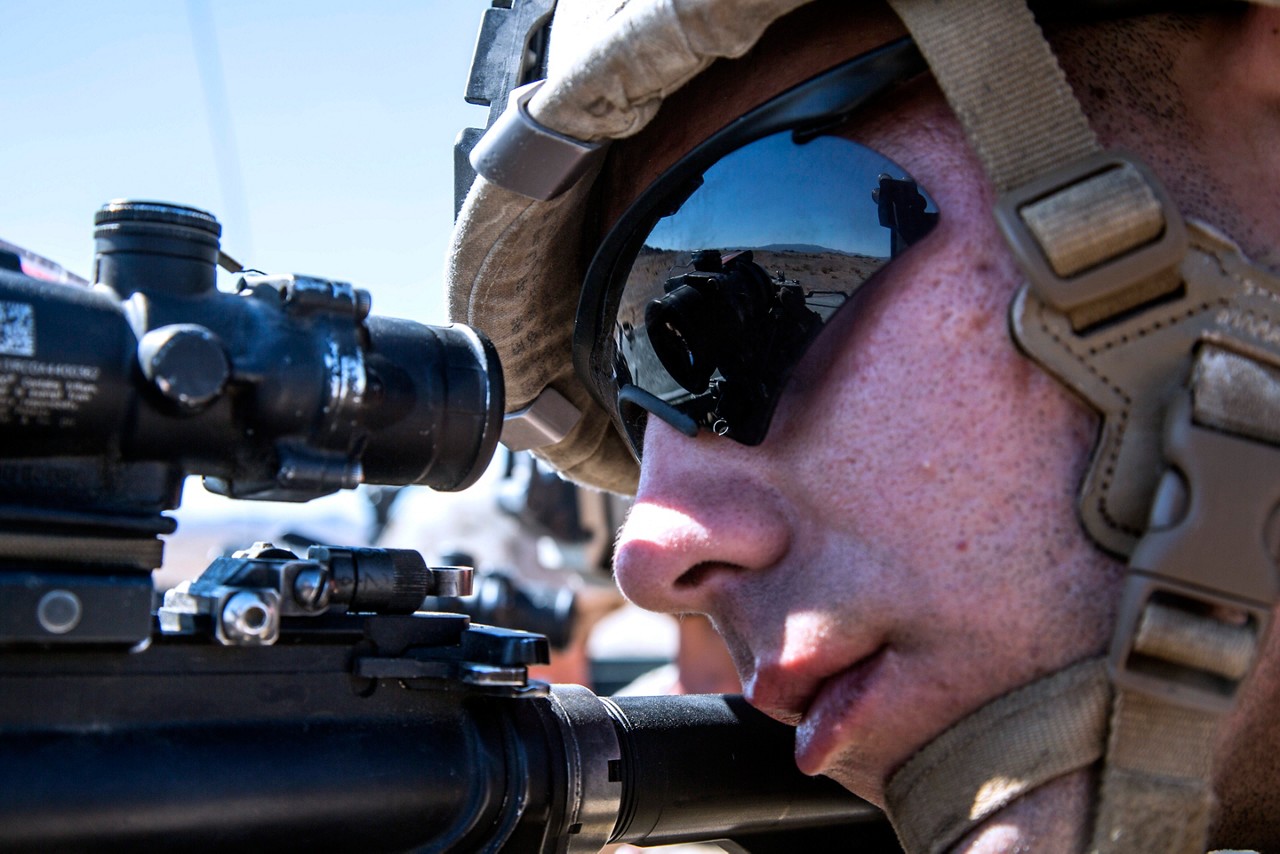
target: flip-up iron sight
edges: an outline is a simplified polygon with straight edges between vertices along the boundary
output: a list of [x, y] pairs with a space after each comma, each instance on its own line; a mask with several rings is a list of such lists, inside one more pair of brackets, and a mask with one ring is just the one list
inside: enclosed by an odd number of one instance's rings
[[897, 849], [878, 812], [828, 780], [802, 777], [793, 765], [793, 732], [752, 711], [736, 696], [600, 698], [586, 688], [532, 681], [528, 668], [549, 659], [545, 636], [472, 623], [465, 614], [420, 612], [422, 603], [467, 595], [470, 569], [429, 566], [413, 551], [314, 546], [303, 556], [265, 543], [217, 560], [198, 578], [170, 590], [156, 609], [151, 578], [188, 474], [233, 497], [300, 500], [364, 482], [458, 489], [473, 481], [494, 453], [503, 405], [501, 374], [492, 347], [474, 331], [369, 316], [369, 297], [341, 283], [294, 276], [242, 275], [235, 294], [215, 288], [219, 225], [202, 211], [173, 205], [119, 201], [98, 212], [95, 285], [52, 285], [0, 268], [0, 830], [0, 850], [309, 850], [475, 852], [592, 852], [608, 843], [732, 839], [748, 851]]

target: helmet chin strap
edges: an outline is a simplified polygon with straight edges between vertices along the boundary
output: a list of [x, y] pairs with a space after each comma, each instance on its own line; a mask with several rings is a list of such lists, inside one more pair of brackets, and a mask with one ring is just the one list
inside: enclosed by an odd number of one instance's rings
[[1067, 773], [1089, 767], [1103, 756], [1111, 691], [1103, 659], [1084, 661], [1002, 696], [961, 721], [919, 751], [890, 779], [886, 792], [889, 815], [906, 852], [942, 852], [1019, 797]]
[[888, 784], [889, 813], [908, 852], [942, 851], [1017, 797], [1059, 776], [1103, 760], [1090, 852], [1204, 852], [1213, 815], [1212, 762], [1217, 735], [1261, 649], [1278, 595], [1273, 515], [1280, 504], [1280, 279], [1249, 263], [1231, 242], [1198, 224], [1186, 225], [1165, 191], [1140, 160], [1101, 149], [1024, 0], [889, 0], [908, 26], [1000, 195], [996, 217], [1028, 279], [1011, 306], [1013, 333], [1022, 350], [1103, 414], [1103, 428], [1081, 496], [1081, 521], [1101, 547], [1130, 558], [1110, 657], [1081, 663], [997, 699], [923, 749]]

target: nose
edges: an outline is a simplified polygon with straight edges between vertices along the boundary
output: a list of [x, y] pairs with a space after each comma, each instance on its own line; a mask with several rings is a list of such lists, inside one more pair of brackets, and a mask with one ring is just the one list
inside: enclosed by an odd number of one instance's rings
[[656, 611], [717, 614], [717, 599], [734, 586], [780, 562], [791, 544], [791, 530], [781, 495], [772, 485], [764, 447], [749, 448], [713, 435], [686, 436], [653, 417], [646, 428], [640, 481], [635, 501], [620, 534], [615, 559], [615, 576], [624, 593], [639, 606]]

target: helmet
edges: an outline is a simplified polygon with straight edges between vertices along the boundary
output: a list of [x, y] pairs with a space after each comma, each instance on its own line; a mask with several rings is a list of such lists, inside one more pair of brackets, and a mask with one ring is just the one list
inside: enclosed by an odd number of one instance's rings
[[[1229, 238], [1182, 216], [1152, 170], [1132, 155], [1101, 149], [1030, 11], [1018, 0], [890, 0], [900, 20], [869, 13], [866, 62], [844, 69], [859, 82], [802, 81], [784, 106], [744, 104], [752, 144], [782, 127], [798, 133], [845, 116], [856, 102], [927, 67], [937, 79], [999, 195], [994, 214], [1027, 280], [1010, 307], [1012, 334], [1025, 353], [1103, 413], [1103, 427], [1079, 501], [1083, 525], [1102, 550], [1128, 558], [1129, 572], [1110, 659], [1070, 669], [988, 706], [907, 764], [890, 785], [890, 811], [909, 850], [950, 840], [1030, 787], [1107, 754], [1095, 842], [1101, 850], [1203, 850], [1212, 795], [1208, 781], [1213, 736], [1257, 656], [1279, 591], [1268, 537], [1280, 494], [1280, 465], [1280, 279], [1246, 259]], [[744, 55], [771, 26], [805, 5], [795, 0], [559, 1], [543, 59], [553, 2], [531, 0], [488, 12], [472, 77], [472, 98], [496, 104], [489, 132], [463, 137], [479, 175], [461, 203], [448, 270], [452, 314], [492, 335], [507, 371], [509, 418], [504, 440], [532, 449], [568, 477], [608, 490], [631, 491], [637, 478], [627, 411], [636, 407], [683, 429], [734, 429], [786, 379], [711, 353], [717, 341], [689, 342], [674, 319], [718, 310], [755, 336], [755, 316], [786, 317], [801, 339], [811, 315], [822, 320], [814, 284], [771, 276], [759, 258], [703, 257], [664, 281], [643, 322], [659, 332], [633, 354], [625, 283], [596, 255], [593, 185], [609, 142], [640, 133], [664, 101], [719, 60]], [[632, 266], [655, 222], [711, 183], [707, 167], [745, 144], [717, 134], [696, 171], [698, 186], [679, 173], [612, 251]], [[927, 228], [931, 202], [902, 175], [882, 173], [875, 201], [896, 242]], [[1076, 4], [1067, 16], [1126, 11], [1159, 4]], [[994, 727], [1035, 748], [1023, 755], [985, 737]], [[638, 380], [658, 360], [675, 385]], [[708, 376], [717, 376], [724, 394], [707, 403]], [[807, 309], [787, 309], [793, 292], [804, 294]], [[514, 58], [501, 75], [484, 59]], [[923, 783], [943, 778], [958, 798]], [[813, 105], [843, 85], [838, 104]], [[1180, 822], [1149, 821], [1150, 809]], [[688, 364], [671, 367], [672, 347]], [[615, 327], [616, 341], [596, 346]]]
[[[540, 138], [544, 146], [535, 164], [512, 170], [532, 180], [547, 179], [547, 185], [526, 190], [549, 199], [539, 200], [488, 180], [477, 181], [459, 211], [447, 269], [451, 316], [461, 322], [473, 317], [498, 335], [505, 363], [509, 412], [520, 413], [514, 429], [533, 424], [554, 426], [511, 441], [532, 449], [569, 478], [610, 491], [633, 492], [637, 471], [635, 461], [606, 414], [573, 371], [570, 341], [583, 267], [582, 236], [591, 180], [609, 141], [638, 133], [656, 113], [664, 98], [720, 57], [742, 56], [773, 21], [803, 4], [794, 0], [768, 0], [743, 4], [695, 3], [680, 11], [660, 3], [569, 2], [516, 4], [512, 10], [488, 9], [470, 85], [473, 90], [489, 84], [490, 92], [470, 91], [471, 99], [502, 102], [504, 84], [545, 76], [545, 82], [522, 85], [511, 93], [509, 117], [536, 116], [538, 126], [556, 130]], [[484, 61], [490, 55], [525, 57], [525, 50], [511, 51], [503, 38], [518, 46], [546, 25], [556, 7], [545, 69], [518, 67], [505, 76], [488, 71]], [[561, 151], [565, 174], [548, 178], [546, 149]], [[518, 301], [510, 283], [521, 282]]]

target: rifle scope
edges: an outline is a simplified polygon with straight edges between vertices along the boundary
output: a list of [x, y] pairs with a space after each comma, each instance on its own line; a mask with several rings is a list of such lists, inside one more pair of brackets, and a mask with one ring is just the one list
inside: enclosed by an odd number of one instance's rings
[[120, 485], [84, 480], [70, 462], [54, 474], [43, 464], [38, 485], [14, 459], [101, 461], [106, 465], [158, 462], [187, 474], [203, 474], [210, 489], [236, 497], [301, 501], [362, 483], [425, 485], [440, 490], [463, 489], [480, 476], [496, 448], [503, 407], [502, 373], [492, 344], [464, 325], [438, 327], [370, 315], [370, 294], [346, 283], [296, 275], [265, 275], [242, 271], [234, 294], [216, 289], [221, 227], [212, 215], [194, 208], [158, 202], [114, 201], [96, 212], [94, 284], [90, 287], [46, 283], [0, 269], [0, 437], [5, 449], [0, 479], [10, 497], [25, 491], [34, 503], [61, 506], [79, 502], [85, 491], [119, 492]]

